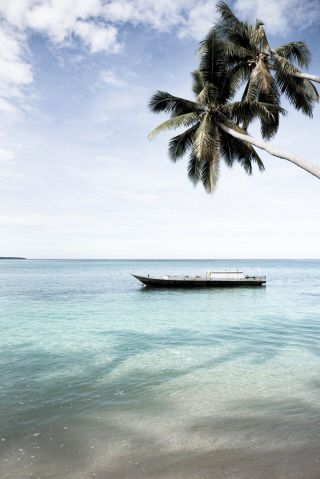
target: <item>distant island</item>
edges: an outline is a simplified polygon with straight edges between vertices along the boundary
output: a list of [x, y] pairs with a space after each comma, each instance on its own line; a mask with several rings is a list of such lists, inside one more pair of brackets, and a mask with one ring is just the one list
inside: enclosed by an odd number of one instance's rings
[[0, 257], [0, 260], [25, 260], [28, 258], [20, 257]]

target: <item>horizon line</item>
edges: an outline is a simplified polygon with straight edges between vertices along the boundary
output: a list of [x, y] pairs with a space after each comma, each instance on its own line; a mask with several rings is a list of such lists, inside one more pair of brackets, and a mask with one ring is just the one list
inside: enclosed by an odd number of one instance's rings
[[261, 257], [245, 258], [234, 257], [224, 258], [124, 258], [71, 258], [73, 257], [65, 258], [54, 257], [48, 258], [20, 257], [15, 257], [10, 256], [6, 257], [1, 257], [0, 261], [3, 260], [11, 260], [15, 261], [24, 260], [30, 260], [43, 261], [47, 260], [68, 261], [72, 260], [77, 261], [226, 261], [235, 260], [239, 261], [250, 260], [267, 260], [271, 261], [278, 260], [307, 261], [316, 261], [320, 260], [320, 258], [311, 258], [277, 257], [271, 257], [265, 258]]

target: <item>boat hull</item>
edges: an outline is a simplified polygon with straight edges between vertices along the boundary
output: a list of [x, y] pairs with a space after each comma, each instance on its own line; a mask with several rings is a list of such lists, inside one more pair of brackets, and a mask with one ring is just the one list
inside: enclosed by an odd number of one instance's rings
[[155, 278], [133, 275], [138, 280], [146, 286], [150, 288], [214, 288], [237, 287], [242, 287], [263, 286], [266, 282], [266, 278], [263, 276], [257, 276], [234, 279], [191, 279], [187, 278], [185, 279]]

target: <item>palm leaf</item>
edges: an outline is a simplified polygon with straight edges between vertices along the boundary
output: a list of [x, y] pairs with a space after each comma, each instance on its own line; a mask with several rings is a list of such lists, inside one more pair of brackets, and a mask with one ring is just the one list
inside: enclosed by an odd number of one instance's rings
[[183, 99], [172, 95], [166, 92], [161, 91], [157, 91], [151, 98], [149, 103], [149, 107], [152, 112], [155, 113], [165, 112], [170, 113], [174, 116], [180, 116], [180, 115], [192, 112], [201, 112], [201, 106], [195, 102], [188, 100]]
[[293, 76], [300, 71], [286, 58], [281, 56], [276, 53], [273, 54], [274, 67], [276, 70], [280, 70], [284, 75]]
[[296, 61], [300, 67], [308, 67], [311, 61], [311, 53], [308, 47], [304, 42], [300, 41], [290, 42], [279, 47], [271, 51], [274, 52], [273, 53], [290, 61]]
[[315, 103], [319, 101], [320, 97], [319, 98], [319, 93], [317, 89], [312, 82], [306, 79], [305, 78], [303, 83], [306, 94], [308, 98], [310, 98], [313, 103]]
[[219, 91], [212, 83], [206, 82], [201, 92], [199, 93], [198, 98], [198, 102], [204, 107], [209, 105], [210, 104], [214, 104], [217, 100], [219, 95]]
[[228, 72], [230, 79], [229, 86], [231, 90], [233, 96], [245, 80], [249, 79], [251, 74], [251, 70], [247, 63], [248, 62], [239, 62], [238, 64], [232, 67], [228, 70]]
[[170, 139], [169, 144], [168, 153], [169, 151], [169, 158], [174, 162], [183, 157], [187, 151], [189, 149], [192, 147], [194, 135], [197, 130], [199, 123], [197, 123], [191, 127], [181, 134], [174, 137]]
[[213, 84], [216, 88], [220, 89], [223, 85], [224, 76], [226, 71], [225, 64], [225, 56], [224, 43], [218, 39], [216, 32], [214, 32], [207, 36], [205, 40], [201, 43], [200, 56], [200, 62], [199, 69], [204, 83], [209, 83]]
[[285, 114], [286, 112], [283, 108], [278, 105], [271, 104], [263, 102], [244, 100], [246, 101], [242, 101], [230, 103], [221, 108], [222, 110], [227, 113], [238, 122], [246, 121], [249, 116], [250, 121], [256, 118], [265, 118], [272, 119], [275, 113]]
[[265, 92], [267, 92], [270, 90], [270, 86], [272, 81], [272, 76], [265, 62], [262, 58], [260, 58], [252, 72], [251, 76], [253, 81], [258, 85], [259, 89]]
[[209, 113], [206, 113], [203, 118], [198, 127], [195, 133], [193, 141], [193, 150], [198, 159], [202, 161], [205, 161], [211, 158], [213, 152], [217, 147], [218, 137], [217, 139], [218, 130], [213, 124], [210, 117]]
[[[258, 154], [255, 150], [251, 145], [229, 135], [222, 130], [220, 130], [221, 146], [221, 153], [224, 159], [227, 166], [232, 167], [235, 161], [236, 161], [243, 167], [247, 174], [252, 175], [252, 163], [256, 163], [260, 171], [264, 171], [264, 166], [262, 161]], [[235, 125], [231, 126], [244, 134], [246, 132]]]
[[276, 71], [275, 79], [280, 89], [281, 93], [286, 95], [289, 101], [296, 109], [301, 111], [308, 116], [312, 117], [314, 104], [319, 100], [319, 96], [317, 91], [310, 81], [308, 80], [291, 75], [288, 74], [279, 67]]
[[193, 147], [193, 152], [195, 156], [199, 161], [201, 166], [201, 181], [205, 187], [206, 191], [210, 193], [214, 191], [218, 179], [219, 165], [219, 156], [220, 144], [219, 131], [212, 121], [212, 119], [208, 113], [204, 115], [204, 116], [194, 136]]
[[241, 31], [243, 29], [243, 25], [241, 21], [235, 16], [230, 8], [227, 3], [223, 1], [219, 1], [217, 4], [217, 9], [221, 16], [223, 20], [225, 25], [231, 30]]
[[[273, 117], [269, 117], [261, 116], [260, 118], [261, 130], [261, 134], [264, 139], [269, 139], [274, 136], [277, 132], [279, 127], [280, 118], [280, 114], [285, 115], [287, 111], [279, 108], [277, 111], [275, 108], [272, 109]], [[272, 105], [280, 107], [280, 95], [278, 86], [275, 80], [273, 78], [268, 92], [260, 91], [258, 95], [257, 99], [260, 104], [267, 104], [268, 109], [271, 109], [270, 105]]]
[[215, 29], [220, 38], [231, 41], [233, 43], [242, 47], [250, 49], [250, 41], [248, 29], [246, 24], [242, 22], [234, 15], [232, 11], [227, 4], [223, 1], [219, 1], [217, 5], [217, 9], [221, 16], [221, 20], [216, 24]]
[[226, 40], [224, 42], [225, 53], [227, 57], [229, 62], [243, 60], [247, 60], [248, 58], [252, 58], [252, 54], [250, 50], [234, 43]]
[[259, 92], [259, 87], [256, 78], [252, 75], [251, 75], [247, 83], [244, 91], [242, 96], [242, 100], [253, 101], [257, 99]]
[[278, 55], [279, 54], [273, 54], [274, 63], [274, 67], [276, 71], [276, 80], [282, 93], [284, 93], [297, 110], [301, 110], [305, 115], [312, 116], [314, 104], [319, 101], [319, 95], [317, 90], [311, 81], [296, 76], [299, 71], [295, 66], [291, 64], [289, 60]]
[[267, 92], [261, 90], [258, 92], [257, 101], [264, 103], [267, 103], [275, 105], [280, 105], [280, 94], [278, 86], [274, 78], [273, 77], [270, 86], [269, 91]]
[[193, 150], [190, 154], [188, 165], [188, 176], [191, 182], [195, 185], [198, 183], [201, 178], [201, 162], [194, 153]]
[[203, 184], [207, 193], [213, 193], [216, 187], [219, 177], [219, 168], [220, 164], [219, 159], [219, 154], [217, 150], [212, 156], [211, 160], [208, 160], [202, 163], [201, 168], [201, 181]]
[[188, 127], [193, 124], [198, 120], [198, 115], [194, 113], [188, 113], [170, 119], [162, 123], [157, 127], [150, 132], [148, 136], [149, 139], [151, 140], [160, 133], [171, 129], [175, 129], [184, 126], [184, 127]]
[[196, 70], [191, 73], [193, 81], [192, 88], [193, 91], [196, 96], [198, 96], [202, 91], [204, 87], [204, 84], [202, 76], [200, 71], [198, 70]]
[[259, 50], [262, 52], [269, 54], [271, 51], [265, 32], [263, 24], [260, 20], [256, 20], [256, 24], [252, 34], [252, 38], [254, 42], [255, 45], [258, 46]]
[[244, 129], [246, 130], [249, 124], [255, 119], [259, 119], [261, 124], [261, 133], [264, 139], [270, 139], [277, 132], [279, 124], [279, 114], [286, 114], [286, 111], [278, 105], [266, 102], [252, 101], [245, 100], [245, 101], [231, 103], [223, 107], [223, 111], [238, 124], [242, 123]]

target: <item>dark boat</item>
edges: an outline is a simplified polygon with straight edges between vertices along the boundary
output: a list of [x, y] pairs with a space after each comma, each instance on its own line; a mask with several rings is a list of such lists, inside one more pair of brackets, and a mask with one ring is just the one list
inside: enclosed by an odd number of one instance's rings
[[147, 276], [133, 275], [133, 276], [147, 287], [158, 288], [186, 288], [209, 287], [244, 287], [261, 286], [266, 283], [266, 276], [250, 276], [246, 275], [242, 272], [236, 271], [228, 271], [220, 272], [209, 272], [204, 275], [194, 276], [164, 276], [160, 278]]

